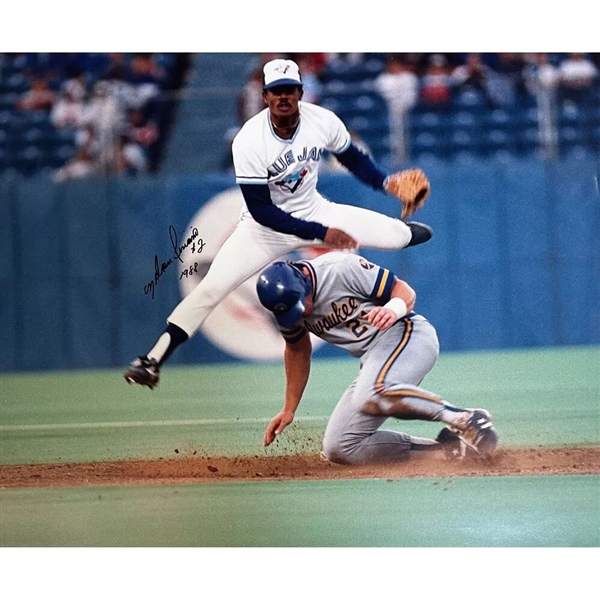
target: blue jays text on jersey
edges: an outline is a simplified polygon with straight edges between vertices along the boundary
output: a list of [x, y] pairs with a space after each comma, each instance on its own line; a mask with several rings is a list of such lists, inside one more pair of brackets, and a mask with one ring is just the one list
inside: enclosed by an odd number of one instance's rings
[[303, 152], [295, 157], [293, 151], [288, 151], [277, 159], [267, 170], [269, 178], [274, 177], [282, 173], [291, 165], [297, 162], [302, 162], [312, 160], [316, 162], [320, 161], [321, 156], [324, 150], [323, 148], [312, 147], [309, 152], [307, 146], [304, 145]]

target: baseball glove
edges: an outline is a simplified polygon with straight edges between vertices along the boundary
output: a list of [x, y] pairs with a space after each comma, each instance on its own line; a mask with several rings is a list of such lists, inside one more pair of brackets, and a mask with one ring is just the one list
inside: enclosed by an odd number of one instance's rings
[[412, 215], [417, 209], [421, 208], [430, 195], [430, 183], [424, 172], [419, 169], [411, 169], [392, 174], [386, 179], [385, 186], [386, 191], [390, 194], [397, 197], [403, 205], [402, 214], [402, 218], [404, 219]]

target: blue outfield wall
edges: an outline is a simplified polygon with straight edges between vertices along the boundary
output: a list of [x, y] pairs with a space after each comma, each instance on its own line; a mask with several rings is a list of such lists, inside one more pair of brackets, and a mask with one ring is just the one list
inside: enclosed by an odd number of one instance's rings
[[[600, 198], [597, 185], [599, 161], [577, 160], [549, 164], [532, 159], [509, 163], [433, 164], [426, 168], [432, 182], [432, 197], [416, 218], [432, 225], [435, 237], [426, 245], [397, 252], [361, 250], [366, 257], [391, 269], [418, 290], [418, 311], [430, 319], [437, 329], [443, 351], [493, 349], [600, 343]], [[194, 213], [217, 193], [235, 187], [233, 176], [199, 176], [159, 177], [155, 176], [69, 182], [56, 185], [44, 179], [0, 182], [0, 329], [0, 367], [2, 371], [120, 366], [128, 363], [133, 356], [148, 350], [164, 327], [165, 318], [180, 299], [177, 267], [168, 268], [156, 286], [154, 300], [143, 289], [154, 276], [154, 256], [167, 257], [173, 254], [168, 229], [171, 224], [182, 237]], [[321, 176], [320, 191], [332, 200], [367, 207], [392, 216], [399, 214], [395, 200], [365, 187], [348, 174]], [[217, 348], [200, 333], [174, 355], [173, 363], [196, 363], [238, 360]], [[316, 351], [318, 356], [339, 356], [341, 351], [324, 345]]]

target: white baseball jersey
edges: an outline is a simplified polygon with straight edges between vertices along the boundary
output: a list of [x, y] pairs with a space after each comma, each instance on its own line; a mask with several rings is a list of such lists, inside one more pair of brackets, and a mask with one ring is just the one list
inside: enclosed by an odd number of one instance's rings
[[297, 263], [308, 267], [313, 284], [314, 295], [312, 313], [304, 317], [300, 323], [292, 328], [280, 328], [285, 339], [291, 342], [299, 339], [307, 330], [328, 342], [346, 349], [355, 357], [360, 357], [367, 351], [376, 337], [381, 331], [369, 323], [364, 317], [376, 306], [384, 304], [389, 298], [395, 279], [394, 275], [387, 269], [378, 266], [357, 255], [338, 252], [330, 252], [314, 259]]
[[349, 148], [351, 141], [350, 134], [341, 120], [332, 112], [322, 107], [304, 102], [299, 102], [300, 120], [299, 125], [293, 137], [288, 140], [279, 138], [272, 125], [267, 108], [246, 122], [233, 141], [233, 159], [237, 184], [268, 184], [272, 203], [289, 214], [296, 213], [298, 217], [308, 214], [321, 197], [316, 191], [319, 165], [323, 152], [341, 153]]

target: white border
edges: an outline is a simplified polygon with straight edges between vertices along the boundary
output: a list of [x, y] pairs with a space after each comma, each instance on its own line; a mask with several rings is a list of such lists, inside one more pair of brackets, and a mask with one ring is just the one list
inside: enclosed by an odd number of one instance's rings
[[589, 0], [452, 0], [305, 0], [298, 4], [279, 0], [0, 0], [0, 51], [92, 51], [219, 52], [296, 51], [457, 52], [538, 51], [559, 52], [599, 50], [595, 4]]

